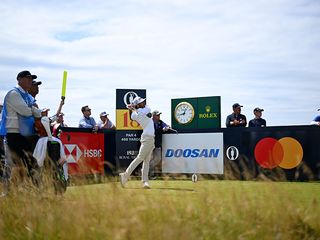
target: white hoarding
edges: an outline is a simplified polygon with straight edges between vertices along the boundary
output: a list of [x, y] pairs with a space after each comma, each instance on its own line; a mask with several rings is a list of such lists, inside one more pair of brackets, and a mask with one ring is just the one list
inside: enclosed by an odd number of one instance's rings
[[162, 172], [167, 173], [191, 173], [214, 174], [223, 174], [223, 133], [183, 133], [179, 134], [163, 134], [162, 151]]

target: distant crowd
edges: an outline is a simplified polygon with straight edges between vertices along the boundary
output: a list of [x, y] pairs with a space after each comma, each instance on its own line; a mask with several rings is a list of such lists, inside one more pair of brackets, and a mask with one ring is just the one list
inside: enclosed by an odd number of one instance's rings
[[[22, 184], [25, 184], [30, 178], [34, 187], [41, 188], [42, 183], [41, 176], [43, 171], [45, 159], [49, 156], [49, 165], [54, 166], [50, 171], [54, 171], [53, 180], [56, 192], [62, 192], [66, 187], [68, 179], [68, 166], [62, 143], [59, 139], [62, 127], [67, 127], [64, 121], [64, 115], [62, 108], [66, 99], [62, 96], [57, 112], [53, 116], [48, 117], [49, 108], [40, 108], [36, 99], [39, 92], [39, 86], [43, 83], [40, 81], [36, 81], [37, 75], [31, 74], [29, 71], [25, 70], [17, 74], [17, 85], [7, 93], [0, 107], [0, 180], [4, 183], [3, 191], [0, 196], [6, 196], [9, 192], [11, 183], [18, 187]], [[144, 156], [151, 157], [150, 152], [153, 152], [152, 160], [150, 164], [150, 172], [152, 176], [161, 157], [161, 152], [159, 148], [161, 145], [161, 133], [171, 130], [169, 126], [160, 120], [160, 112], [156, 110], [151, 113], [149, 108], [145, 104], [147, 100], [137, 97], [130, 108], [132, 114], [131, 118], [143, 126], [148, 125], [148, 134], [143, 133], [141, 136], [141, 146], [147, 146], [145, 140], [148, 139], [148, 154]], [[98, 123], [91, 115], [91, 110], [87, 104], [81, 108], [82, 116], [77, 127], [92, 129], [94, 133], [99, 129], [110, 129], [115, 130], [116, 126], [108, 119], [108, 114], [104, 111], [100, 113], [100, 120]], [[149, 188], [148, 182], [149, 174], [149, 163], [150, 159], [147, 159], [139, 153], [138, 162], [143, 161], [147, 161], [147, 167], [144, 172], [144, 188]], [[145, 151], [145, 147], [141, 147], [141, 152]]]
[[[62, 165], [66, 181], [68, 179], [67, 172], [67, 165], [61, 141], [59, 139], [62, 127], [68, 127], [64, 122], [64, 113], [61, 111], [64, 104], [64, 97], [62, 97], [57, 111], [53, 116], [48, 117], [48, 108], [39, 108], [36, 97], [39, 92], [39, 86], [43, 83], [40, 81], [36, 81], [37, 77], [26, 70], [17, 74], [17, 86], [10, 90], [6, 95], [0, 107], [0, 149], [1, 159], [5, 159], [5, 168], [1, 165], [0, 170], [4, 169], [10, 169], [10, 171], [5, 171], [1, 174], [6, 180], [11, 179], [13, 175], [21, 181], [27, 176], [31, 178], [34, 185], [39, 186], [40, 179], [39, 177], [41, 165], [38, 156], [47, 151], [47, 142], [43, 141], [43, 137], [52, 138], [61, 145], [60, 150], [61, 150], [57, 164]], [[150, 188], [148, 181], [150, 175], [154, 177], [157, 164], [161, 161], [161, 145], [162, 133], [175, 130], [161, 120], [160, 119], [161, 112], [157, 110], [153, 111], [146, 104], [146, 99], [138, 96], [127, 106], [131, 119], [137, 122], [142, 126], [143, 130], [141, 137], [141, 145], [138, 156], [130, 165], [125, 172], [120, 174], [120, 182], [124, 187], [132, 172], [139, 163], [143, 162], [143, 172], [142, 176], [143, 188]], [[266, 120], [261, 117], [264, 109], [257, 107], [253, 110], [254, 118], [247, 123], [247, 117], [241, 113], [242, 104], [236, 103], [232, 106], [233, 112], [226, 119], [226, 128], [239, 127], [267, 127]], [[80, 119], [78, 127], [83, 128], [92, 129], [94, 133], [99, 129], [111, 129], [115, 131], [116, 127], [108, 117], [108, 113], [104, 111], [100, 113], [98, 123], [91, 115], [91, 111], [90, 106], [86, 105], [81, 108], [82, 115]], [[320, 115], [318, 115], [312, 120], [311, 124], [320, 126]], [[7, 184], [4, 193], [5, 195], [9, 188]], [[37, 148], [40, 142], [43, 146]], [[149, 161], [150, 162], [150, 174], [149, 172]]]

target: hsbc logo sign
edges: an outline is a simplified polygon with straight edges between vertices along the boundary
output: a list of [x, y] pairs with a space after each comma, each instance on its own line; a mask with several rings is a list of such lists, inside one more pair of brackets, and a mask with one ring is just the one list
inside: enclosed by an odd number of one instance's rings
[[66, 159], [68, 162], [69, 163], [77, 163], [82, 156], [86, 158], [98, 158], [102, 157], [102, 150], [100, 149], [86, 149], [82, 151], [78, 146], [77, 144], [65, 144], [65, 149]]
[[68, 163], [75, 163], [80, 159], [83, 154], [79, 147], [75, 144], [65, 144], [65, 150], [66, 156]]

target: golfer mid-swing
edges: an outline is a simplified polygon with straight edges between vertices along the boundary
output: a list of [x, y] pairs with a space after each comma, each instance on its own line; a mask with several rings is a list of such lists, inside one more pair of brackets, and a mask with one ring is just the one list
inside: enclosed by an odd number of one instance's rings
[[140, 139], [141, 144], [138, 155], [130, 164], [124, 173], [119, 174], [122, 187], [124, 187], [130, 176], [136, 167], [143, 161], [142, 170], [142, 178], [143, 188], [150, 188], [148, 181], [149, 164], [154, 147], [155, 147], [154, 142], [154, 126], [152, 118], [151, 110], [146, 104], [146, 99], [136, 96], [131, 104], [127, 106], [130, 113], [131, 119], [139, 123], [143, 129], [143, 132], [141, 136], [141, 141]]

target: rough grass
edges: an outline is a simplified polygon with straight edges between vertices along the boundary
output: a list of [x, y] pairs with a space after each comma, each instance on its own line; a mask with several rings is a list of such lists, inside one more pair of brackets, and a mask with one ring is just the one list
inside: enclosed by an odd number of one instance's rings
[[13, 192], [8, 196], [0, 199], [0, 239], [300, 239], [320, 239], [320, 183], [310, 183], [264, 182], [203, 180], [196, 183], [190, 181], [174, 180], [169, 181], [151, 181], [152, 190], [142, 190], [140, 181], [130, 181], [126, 189], [121, 188], [119, 182], [107, 182], [103, 184], [87, 185], [69, 187], [64, 196], [56, 196], [51, 193], [41, 193], [21, 191]]

